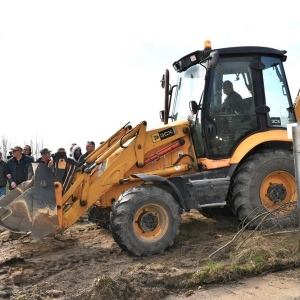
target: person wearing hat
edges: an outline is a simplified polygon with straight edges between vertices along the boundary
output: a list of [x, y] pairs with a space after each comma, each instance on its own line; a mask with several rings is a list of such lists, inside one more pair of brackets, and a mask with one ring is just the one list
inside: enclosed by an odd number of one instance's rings
[[49, 148], [45, 148], [40, 151], [41, 157], [39, 157], [36, 161], [36, 163], [42, 163], [46, 165], [48, 165], [51, 160], [51, 150], [47, 149]]
[[12, 154], [13, 157], [8, 160], [6, 164], [6, 177], [9, 183], [9, 189], [11, 190], [24, 181], [28, 180], [28, 170], [31, 165], [34, 161], [33, 158], [30, 157], [22, 153], [22, 147], [18, 146], [14, 146], [16, 147], [11, 148]]
[[6, 162], [4, 162], [2, 158], [2, 154], [0, 151], [0, 199], [1, 197], [1, 196], [6, 195], [6, 186], [7, 182], [6, 173]]

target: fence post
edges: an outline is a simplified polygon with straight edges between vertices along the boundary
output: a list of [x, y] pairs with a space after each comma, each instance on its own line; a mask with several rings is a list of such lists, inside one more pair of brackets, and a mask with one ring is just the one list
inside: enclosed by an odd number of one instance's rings
[[299, 198], [300, 192], [300, 121], [298, 121], [296, 126], [292, 127], [293, 141], [293, 147], [294, 161], [295, 173], [297, 189], [297, 207], [299, 222], [299, 227], [298, 231], [299, 239], [299, 246], [298, 251], [300, 251], [300, 196]]

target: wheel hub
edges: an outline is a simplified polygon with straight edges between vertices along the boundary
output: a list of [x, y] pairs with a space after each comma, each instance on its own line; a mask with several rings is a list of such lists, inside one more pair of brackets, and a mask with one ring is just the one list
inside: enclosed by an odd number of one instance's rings
[[282, 201], [286, 198], [287, 194], [287, 191], [284, 185], [282, 184], [275, 184], [271, 183], [267, 191], [267, 197], [272, 201], [275, 203], [281, 202]]
[[145, 212], [141, 214], [138, 221], [139, 227], [145, 232], [150, 232], [154, 230], [158, 225], [158, 219], [156, 215], [154, 213], [150, 212]]

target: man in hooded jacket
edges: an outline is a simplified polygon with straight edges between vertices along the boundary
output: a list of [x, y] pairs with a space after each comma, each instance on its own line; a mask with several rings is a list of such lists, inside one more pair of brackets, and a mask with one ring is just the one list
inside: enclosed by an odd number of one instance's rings
[[72, 150], [71, 156], [74, 160], [78, 162], [79, 159], [82, 154], [81, 149], [82, 148], [78, 145], [75, 145]]

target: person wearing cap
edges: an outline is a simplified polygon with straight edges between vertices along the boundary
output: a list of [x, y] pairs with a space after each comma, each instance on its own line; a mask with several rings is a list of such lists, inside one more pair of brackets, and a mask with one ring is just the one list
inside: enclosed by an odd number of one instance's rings
[[2, 154], [0, 151], [0, 199], [1, 197], [1, 196], [6, 195], [6, 186], [7, 182], [6, 173], [6, 162], [4, 162], [2, 158]]
[[31, 165], [34, 161], [33, 158], [30, 157], [22, 153], [22, 147], [18, 146], [14, 146], [16, 147], [11, 148], [12, 154], [13, 157], [8, 160], [6, 164], [6, 177], [9, 183], [9, 189], [11, 190], [24, 181], [28, 180], [28, 170]]
[[51, 160], [51, 153], [52, 151], [47, 148], [45, 148], [40, 151], [41, 157], [39, 157], [36, 161], [36, 163], [42, 163], [48, 166], [48, 165]]

